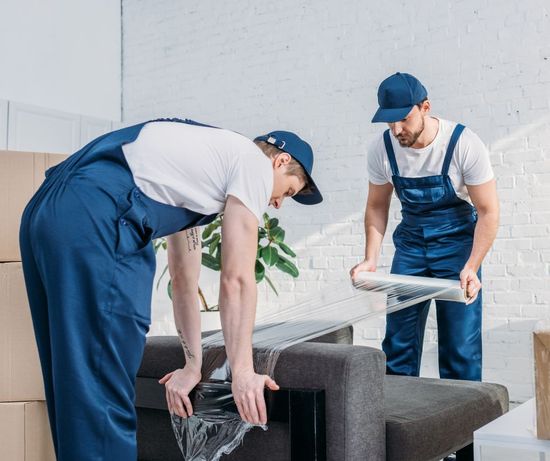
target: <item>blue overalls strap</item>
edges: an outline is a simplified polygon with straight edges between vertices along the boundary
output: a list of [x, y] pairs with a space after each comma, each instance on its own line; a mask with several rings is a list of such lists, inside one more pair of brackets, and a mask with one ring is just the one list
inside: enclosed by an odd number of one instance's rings
[[399, 176], [399, 172], [397, 164], [394, 150], [392, 144], [390, 135], [390, 131], [389, 129], [384, 132], [383, 138], [387, 154], [390, 164], [393, 176]]
[[465, 127], [465, 126], [461, 124], [457, 124], [453, 132], [449, 142], [444, 161], [441, 174], [443, 175], [447, 175], [454, 151], [459, 138]]

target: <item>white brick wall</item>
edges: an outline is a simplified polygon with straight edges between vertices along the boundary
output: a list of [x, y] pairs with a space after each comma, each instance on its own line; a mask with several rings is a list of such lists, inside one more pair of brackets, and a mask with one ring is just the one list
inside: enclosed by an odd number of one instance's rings
[[[123, 0], [123, 109], [126, 122], [158, 116], [184, 116], [230, 128], [251, 136], [276, 128], [293, 129], [312, 142], [317, 154], [316, 175], [326, 198], [322, 207], [301, 208], [291, 203], [278, 213], [294, 248], [299, 252], [300, 278], [295, 282], [283, 277], [275, 277], [282, 292], [279, 298], [260, 288], [260, 309], [279, 308], [303, 296], [347, 278], [347, 270], [362, 257], [364, 241], [362, 219], [367, 188], [366, 151], [368, 143], [384, 129], [369, 122], [376, 107], [376, 87], [383, 78], [397, 70], [413, 73], [427, 85], [435, 114], [467, 124], [489, 144], [502, 202], [502, 222], [497, 240], [484, 266], [484, 378], [506, 384], [513, 400], [523, 400], [533, 395], [531, 331], [536, 319], [549, 316], [550, 284], [550, 185], [550, 20], [547, 0], [488, 0], [396, 2], [329, 1], [325, 0], [299, 2], [283, 0], [276, 2], [241, 0], [237, 2], [154, 0]], [[379, 346], [383, 335], [384, 319], [357, 325], [356, 343]], [[435, 321], [430, 317], [427, 330], [423, 375], [435, 375], [437, 363]], [[159, 295], [154, 303], [155, 317], [152, 333], [172, 332], [169, 303]], [[382, 250], [382, 271], [390, 264], [393, 248], [388, 237]], [[395, 204], [389, 236], [399, 215]], [[214, 293], [213, 277], [203, 282]]]

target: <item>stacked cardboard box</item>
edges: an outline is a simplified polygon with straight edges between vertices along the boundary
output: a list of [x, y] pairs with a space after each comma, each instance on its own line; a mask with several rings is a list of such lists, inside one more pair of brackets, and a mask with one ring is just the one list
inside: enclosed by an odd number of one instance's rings
[[540, 321], [536, 326], [533, 336], [533, 340], [535, 364], [535, 387], [536, 409], [536, 431], [538, 439], [550, 440], [550, 321]]
[[6, 151], [0, 151], [0, 208], [2, 215], [0, 222], [0, 262], [21, 260], [18, 241], [19, 224], [22, 212], [28, 201], [44, 180], [45, 171], [52, 166], [56, 165], [67, 157], [63, 155]]
[[54, 461], [55, 457], [50, 432], [45, 401], [41, 371], [24, 281], [18, 242], [19, 225], [23, 209], [42, 182], [47, 169], [63, 160], [67, 156], [52, 154], [0, 151], [0, 209], [2, 216], [0, 223], [0, 451], [0, 458], [12, 461]]

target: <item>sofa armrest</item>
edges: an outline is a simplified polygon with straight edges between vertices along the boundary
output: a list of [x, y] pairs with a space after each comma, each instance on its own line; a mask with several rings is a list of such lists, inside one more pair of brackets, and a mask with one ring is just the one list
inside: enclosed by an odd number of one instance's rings
[[282, 351], [275, 368], [274, 378], [281, 387], [291, 389], [323, 389], [325, 393], [327, 459], [343, 461], [362, 460], [385, 460], [385, 428], [383, 387], [385, 372], [385, 357], [382, 351], [368, 347], [338, 344], [302, 343]]

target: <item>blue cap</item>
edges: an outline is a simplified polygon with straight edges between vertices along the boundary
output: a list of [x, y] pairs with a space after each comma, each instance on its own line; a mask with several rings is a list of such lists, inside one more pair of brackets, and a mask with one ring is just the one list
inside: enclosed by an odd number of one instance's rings
[[276, 147], [292, 156], [297, 161], [298, 161], [305, 171], [308, 181], [308, 185], [312, 193], [296, 194], [293, 198], [299, 203], [309, 205], [317, 204], [322, 202], [323, 198], [311, 176], [313, 165], [313, 152], [311, 146], [294, 133], [286, 131], [273, 131], [265, 135], [255, 138], [255, 141], [263, 141]]
[[404, 119], [415, 105], [427, 98], [427, 90], [418, 79], [409, 74], [399, 72], [384, 80], [380, 85], [378, 91], [378, 98], [379, 108], [373, 117], [372, 122], [385, 122], [387, 123], [396, 122]]

